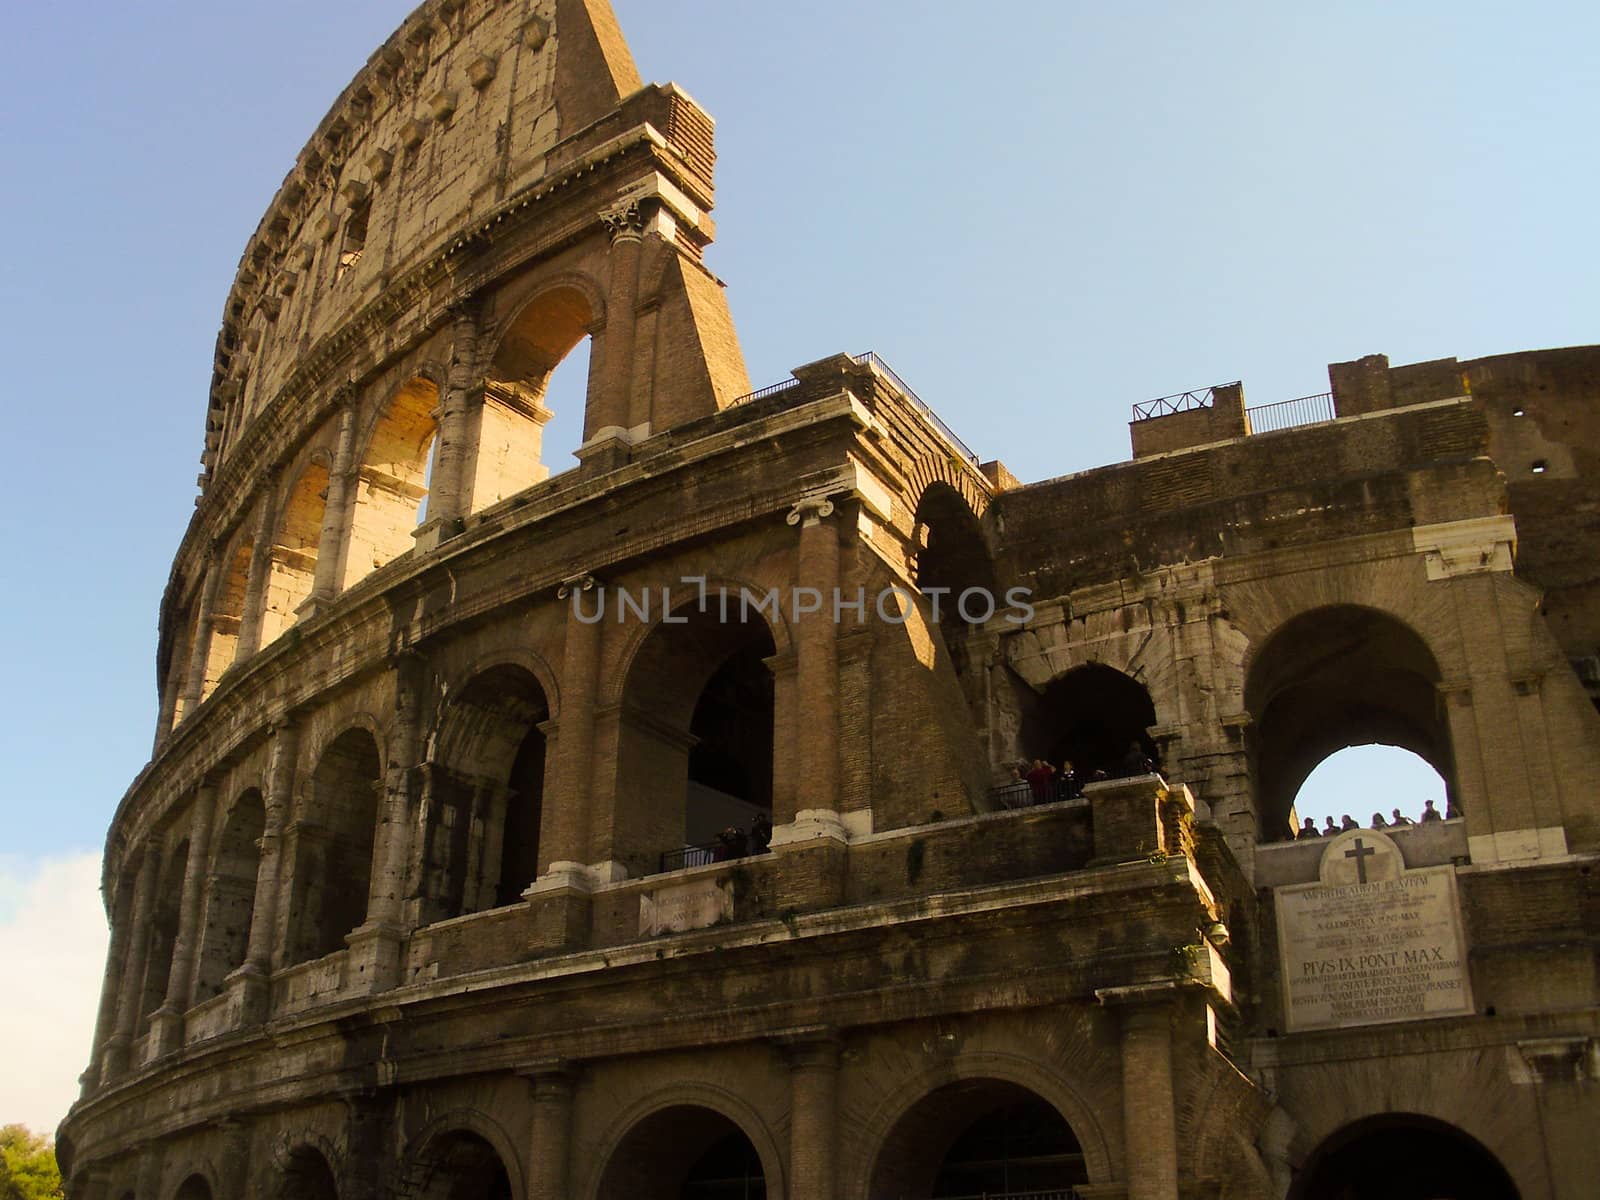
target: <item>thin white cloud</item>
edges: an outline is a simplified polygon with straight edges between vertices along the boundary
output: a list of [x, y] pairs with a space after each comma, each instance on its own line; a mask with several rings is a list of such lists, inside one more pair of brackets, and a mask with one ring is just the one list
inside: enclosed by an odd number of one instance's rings
[[0, 959], [6, 980], [0, 994], [0, 1124], [19, 1123], [51, 1136], [78, 1093], [78, 1076], [88, 1063], [108, 936], [99, 890], [100, 857], [97, 852], [25, 862], [13, 855], [0, 856]]

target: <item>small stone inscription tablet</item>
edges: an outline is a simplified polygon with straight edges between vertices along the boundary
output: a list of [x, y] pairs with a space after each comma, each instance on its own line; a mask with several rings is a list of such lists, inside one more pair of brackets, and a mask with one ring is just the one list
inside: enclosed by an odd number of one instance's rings
[[723, 920], [731, 920], [733, 915], [733, 897], [730, 884], [725, 881], [704, 880], [660, 888], [640, 896], [640, 934], [650, 936], [670, 932], [680, 932], [709, 927]]
[[1293, 1032], [1471, 1014], [1473, 1010], [1453, 867], [1407, 870], [1396, 844], [1382, 832], [1356, 829], [1331, 840], [1322, 855], [1318, 883], [1277, 888], [1275, 900], [1287, 1027]]

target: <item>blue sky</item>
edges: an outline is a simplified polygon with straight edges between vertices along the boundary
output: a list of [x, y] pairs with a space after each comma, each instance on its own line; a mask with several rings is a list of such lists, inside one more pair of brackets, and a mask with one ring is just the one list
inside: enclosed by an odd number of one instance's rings
[[[834, 351], [879, 350], [974, 448], [1031, 481], [1125, 458], [1131, 402], [1238, 377], [1253, 404], [1326, 390], [1325, 363], [1380, 351], [1401, 362], [1595, 341], [1597, 6], [1577, 3], [1109, 4], [1030, 0], [986, 7], [936, 2], [774, 4], [713, 0], [674, 5], [615, 0], [643, 76], [681, 84], [719, 119], [719, 238], [708, 261], [724, 279], [756, 386]], [[0, 864], [0, 923], [15, 922], [45, 865], [98, 852], [112, 808], [147, 756], [154, 719], [155, 614], [173, 552], [193, 506], [213, 341], [238, 255], [299, 148], [345, 83], [412, 6], [402, 0], [163, 0], [138, 6], [94, 0], [79, 6], [22, 5], [7, 16], [9, 60], [0, 80], [5, 266], [0, 282], [9, 375], [8, 571], [1, 612], [12, 685], [0, 700], [0, 737], [8, 770]], [[551, 444], [577, 440], [559, 417]]]

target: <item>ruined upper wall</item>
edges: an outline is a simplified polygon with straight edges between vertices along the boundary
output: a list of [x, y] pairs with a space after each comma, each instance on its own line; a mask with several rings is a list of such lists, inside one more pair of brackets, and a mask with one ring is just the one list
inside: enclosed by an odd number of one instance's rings
[[248, 244], [223, 312], [208, 418], [202, 487], [311, 352], [337, 338], [355, 314], [464, 239], [511, 200], [570, 170], [582, 157], [629, 128], [649, 123], [674, 145], [697, 204], [710, 208], [713, 122], [676, 89], [640, 89], [640, 79], [607, 0], [428, 0], [380, 47], [337, 100], [301, 153]]

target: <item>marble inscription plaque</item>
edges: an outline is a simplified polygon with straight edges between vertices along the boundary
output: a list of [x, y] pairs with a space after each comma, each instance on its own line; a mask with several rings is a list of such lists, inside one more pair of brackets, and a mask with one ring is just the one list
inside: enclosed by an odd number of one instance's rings
[[1408, 870], [1395, 843], [1380, 831], [1349, 831], [1330, 841], [1322, 856], [1318, 883], [1277, 888], [1275, 898], [1286, 1021], [1290, 1031], [1345, 1027], [1470, 1014], [1473, 1010], [1453, 867], [1446, 866]]
[[708, 927], [733, 917], [733, 898], [730, 884], [725, 881], [705, 880], [660, 888], [640, 896], [640, 934], [650, 936], [670, 932], [681, 932]]

